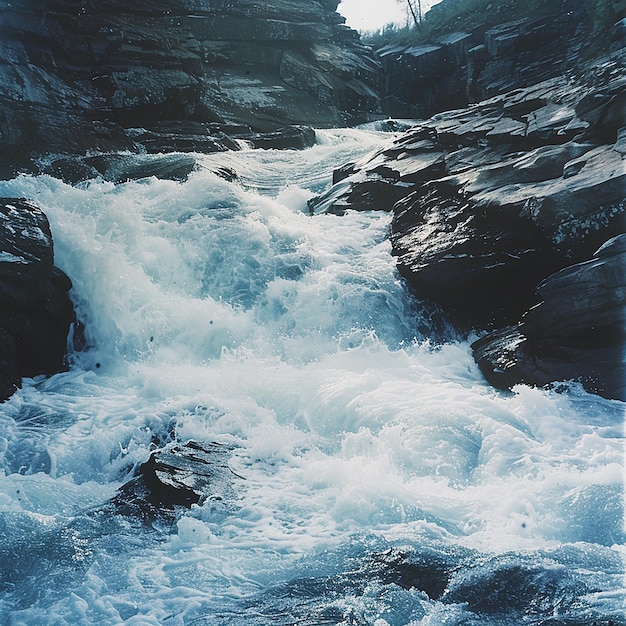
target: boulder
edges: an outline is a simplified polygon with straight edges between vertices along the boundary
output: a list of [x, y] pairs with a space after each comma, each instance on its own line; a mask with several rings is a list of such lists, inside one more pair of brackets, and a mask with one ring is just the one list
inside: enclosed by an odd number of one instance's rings
[[135, 476], [121, 487], [112, 502], [117, 513], [130, 516], [149, 525], [159, 521], [171, 522], [181, 510], [190, 508], [194, 504], [202, 504], [208, 499], [227, 506], [236, 497], [232, 482], [235, 478], [240, 479], [230, 468], [228, 463], [232, 450], [230, 446], [213, 442], [189, 441], [183, 444], [178, 444], [153, 452], [147, 461], [139, 466]]
[[459, 195], [454, 187], [447, 189], [445, 184], [428, 183], [395, 205], [391, 236], [394, 255], [398, 256], [398, 268], [418, 295], [429, 298], [442, 305], [461, 326], [491, 327], [515, 320], [534, 300], [533, 288], [544, 275], [547, 268], [558, 266], [558, 260], [551, 252], [548, 239], [529, 219], [519, 215], [519, 211], [509, 211], [506, 207], [494, 206], [487, 210], [478, 210], [475, 204]]
[[3, 347], [0, 359], [0, 401], [6, 400], [21, 384], [22, 377], [33, 377], [40, 374], [50, 375], [66, 369], [65, 361], [67, 337], [74, 318], [73, 306], [68, 294], [72, 283], [62, 271], [54, 266], [52, 237], [47, 217], [38, 207], [23, 199], [0, 198], [0, 337]]
[[486, 378], [495, 387], [505, 389], [520, 383], [541, 386], [558, 381], [578, 381], [588, 390], [608, 398], [626, 401], [626, 365], [624, 361], [626, 342], [626, 235], [622, 234], [610, 240], [599, 249], [590, 260], [567, 267], [553, 274], [539, 284], [537, 291], [541, 301], [525, 313], [518, 324], [486, 335], [472, 344], [474, 356]]

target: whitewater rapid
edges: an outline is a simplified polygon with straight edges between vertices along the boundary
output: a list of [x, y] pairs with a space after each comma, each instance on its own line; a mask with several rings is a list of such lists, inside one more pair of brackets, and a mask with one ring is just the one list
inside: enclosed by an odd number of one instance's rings
[[[116, 624], [340, 624], [405, 625], [519, 624], [520, 615], [506, 606], [481, 613], [462, 601], [441, 602], [415, 589], [363, 574], [363, 564], [393, 548], [416, 552], [427, 548], [476, 555], [473, 573], [483, 586], [510, 561], [523, 571], [539, 568], [552, 582], [536, 592], [546, 607], [545, 621], [528, 617], [531, 624], [624, 624], [623, 404], [593, 396], [573, 384], [557, 391], [518, 387], [508, 393], [488, 387], [472, 359], [468, 337], [457, 337], [434, 307], [410, 295], [396, 270], [388, 237], [391, 216], [381, 212], [309, 216], [306, 200], [330, 186], [332, 169], [390, 142], [390, 135], [371, 128], [318, 131], [318, 143], [307, 151], [248, 151], [198, 156], [199, 168], [184, 182], [147, 179], [116, 185], [96, 179], [73, 187], [47, 176], [23, 176], [0, 183], [0, 196], [31, 198], [48, 214], [55, 242], [55, 261], [73, 280], [72, 300], [85, 327], [85, 349], [71, 352], [69, 372], [28, 381], [0, 410], [0, 623], [13, 625]], [[231, 468], [241, 477], [233, 503], [196, 505], [170, 529], [150, 530], [120, 516], [94, 516], [157, 446], [191, 439], [232, 444]], [[230, 183], [211, 172], [217, 165], [232, 168], [239, 178]], [[556, 571], [568, 584], [555, 584]]]

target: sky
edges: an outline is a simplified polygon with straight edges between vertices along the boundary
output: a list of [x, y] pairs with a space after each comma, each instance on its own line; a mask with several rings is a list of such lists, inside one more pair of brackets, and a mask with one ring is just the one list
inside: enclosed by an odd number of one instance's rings
[[[402, 0], [341, 0], [338, 11], [346, 17], [347, 25], [357, 30], [364, 31], [371, 31], [380, 29], [385, 25], [392, 22], [401, 25], [406, 24], [406, 3]], [[424, 12], [431, 6], [437, 3], [436, 0], [422, 0], [422, 8]]]

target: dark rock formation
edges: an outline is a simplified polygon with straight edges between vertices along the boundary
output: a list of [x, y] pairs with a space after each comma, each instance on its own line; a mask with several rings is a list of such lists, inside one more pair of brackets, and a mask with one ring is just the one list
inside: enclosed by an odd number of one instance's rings
[[[418, 45], [407, 46], [392, 44], [376, 50], [384, 69], [382, 112], [389, 116], [423, 118], [441, 111], [463, 107], [515, 89], [525, 88], [550, 78], [563, 75], [574, 67], [581, 56], [607, 49], [612, 42], [618, 47], [626, 32], [622, 20], [616, 23], [611, 36], [598, 29], [595, 3], [579, 0], [546, 0], [526, 6], [516, 3], [495, 2], [488, 4], [484, 15], [474, 15], [468, 6], [464, 18], [452, 23], [442, 22], [446, 13], [460, 13], [453, 5], [461, 5], [455, 0], [445, 0], [432, 8], [425, 16], [425, 30], [435, 28], [431, 36]], [[624, 16], [625, 7], [607, 1], [606, 13], [615, 21]], [[511, 21], [489, 25], [494, 15], [504, 20], [508, 14]]]
[[108, 153], [93, 156], [79, 157], [61, 156], [57, 155], [40, 163], [41, 172], [53, 176], [71, 184], [100, 177], [110, 182], [119, 183], [153, 176], [162, 179], [184, 181], [196, 167], [196, 160], [192, 155], [186, 154], [140, 155]]
[[536, 288], [541, 302], [529, 310], [518, 324], [486, 335], [472, 345], [475, 358], [488, 381], [497, 388], [509, 388], [518, 383], [542, 386], [551, 382], [571, 380], [581, 382], [586, 389], [609, 398], [626, 400], [626, 364], [624, 359], [626, 334], [626, 234], [612, 239], [600, 248], [591, 260], [567, 267], [550, 276]]
[[[545, 626], [616, 626], [624, 623], [617, 609], [609, 613], [586, 599], [596, 586], [600, 563], [609, 571], [621, 572], [623, 568], [619, 555], [607, 548], [595, 550], [591, 556], [586, 544], [569, 545], [565, 548], [522, 554], [483, 554], [456, 546], [442, 546], [422, 541], [420, 546], [403, 546], [365, 557], [352, 555], [352, 551], [343, 546], [340, 551], [325, 550], [323, 567], [314, 560], [309, 569], [310, 575], [267, 586], [257, 594], [241, 598], [233, 609], [203, 617], [216, 626], [227, 626], [237, 621], [254, 626], [267, 624], [268, 615], [272, 616], [272, 624], [277, 626], [338, 624], [342, 623], [367, 624], [384, 620], [391, 624], [405, 624], [422, 620], [426, 611], [421, 610], [415, 597], [455, 606], [454, 623], [472, 625], [521, 624], [528, 623]], [[321, 576], [315, 572], [329, 570], [329, 562], [333, 567], [333, 575]], [[401, 590], [415, 591], [410, 601]]]
[[[461, 328], [499, 328], [517, 322], [540, 298], [546, 302], [527, 314], [521, 327], [511, 328], [479, 344], [478, 359], [489, 378], [503, 388], [520, 381], [538, 384], [574, 378], [583, 380], [586, 387], [613, 398], [624, 396], [620, 358], [625, 336], [616, 329], [624, 320], [617, 312], [622, 300], [609, 307], [609, 298], [599, 298], [599, 292], [620, 284], [616, 277], [603, 272], [575, 283], [576, 296], [553, 277], [535, 291], [537, 285], [559, 270], [589, 260], [604, 242], [624, 232], [626, 207], [626, 80], [624, 69], [625, 48], [578, 68], [576, 74], [543, 81], [529, 88], [513, 90], [464, 109], [439, 113], [403, 134], [391, 146], [360, 162], [342, 167], [335, 175], [336, 183], [325, 195], [309, 201], [310, 212], [382, 209], [393, 211], [391, 239], [399, 270], [418, 295], [442, 304]], [[546, 325], [547, 310], [556, 311], [556, 302], [574, 312], [573, 302], [595, 302], [575, 327], [580, 345], [570, 337], [574, 322], [563, 316], [565, 340], [554, 323]], [[537, 372], [529, 373], [523, 358], [535, 359]], [[520, 333], [528, 332], [521, 344]], [[610, 329], [605, 315], [612, 319]]]
[[467, 106], [469, 98], [466, 88], [466, 67], [469, 49], [475, 46], [478, 38], [468, 33], [460, 32], [451, 34], [421, 45], [407, 46], [391, 44], [377, 50], [383, 69], [383, 91], [382, 110], [384, 114], [394, 117], [403, 117], [424, 118], [443, 110]]
[[217, 502], [232, 502], [235, 494], [232, 484], [233, 477], [240, 478], [227, 466], [232, 448], [223, 444], [189, 441], [189, 442], [153, 452], [148, 460], [139, 467], [136, 477], [121, 487], [113, 502], [117, 512], [137, 518], [149, 525], [156, 521], [171, 521], [175, 518], [177, 510], [188, 508], [209, 498]]
[[41, 374], [48, 375], [65, 369], [66, 342], [70, 326], [74, 318], [73, 306], [67, 294], [72, 284], [63, 272], [54, 266], [52, 237], [48, 220], [41, 210], [29, 202], [19, 199], [0, 198], [0, 340], [2, 347], [0, 354], [0, 401], [6, 400], [21, 384], [22, 377], [31, 377]]
[[21, 386], [22, 378], [53, 374], [66, 369], [65, 359], [70, 328], [75, 319], [73, 305], [68, 294], [72, 284], [66, 274], [54, 265], [53, 241], [48, 219], [42, 210], [27, 200], [15, 198], [0, 198], [0, 345], [0, 402], [6, 400]]
[[[175, 151], [216, 151], [233, 148], [231, 129], [235, 128], [255, 142], [270, 141], [257, 136], [291, 124], [330, 126], [365, 120], [380, 105], [377, 90], [380, 66], [336, 12], [338, 0], [272, 0], [261, 4], [252, 0], [145, 0], [131, 5], [118, 0], [70, 2], [63, 0], [18, 0], [0, 5], [0, 175], [12, 176], [16, 170], [36, 167], [32, 160], [48, 154], [84, 154], [88, 151], [143, 150], [153, 153]], [[293, 134], [289, 146], [300, 142]]]

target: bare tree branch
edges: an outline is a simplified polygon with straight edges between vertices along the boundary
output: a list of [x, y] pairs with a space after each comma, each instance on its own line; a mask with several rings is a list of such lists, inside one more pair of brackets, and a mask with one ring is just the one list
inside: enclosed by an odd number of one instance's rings
[[405, 0], [411, 15], [416, 28], [421, 28], [422, 14], [421, 0]]

